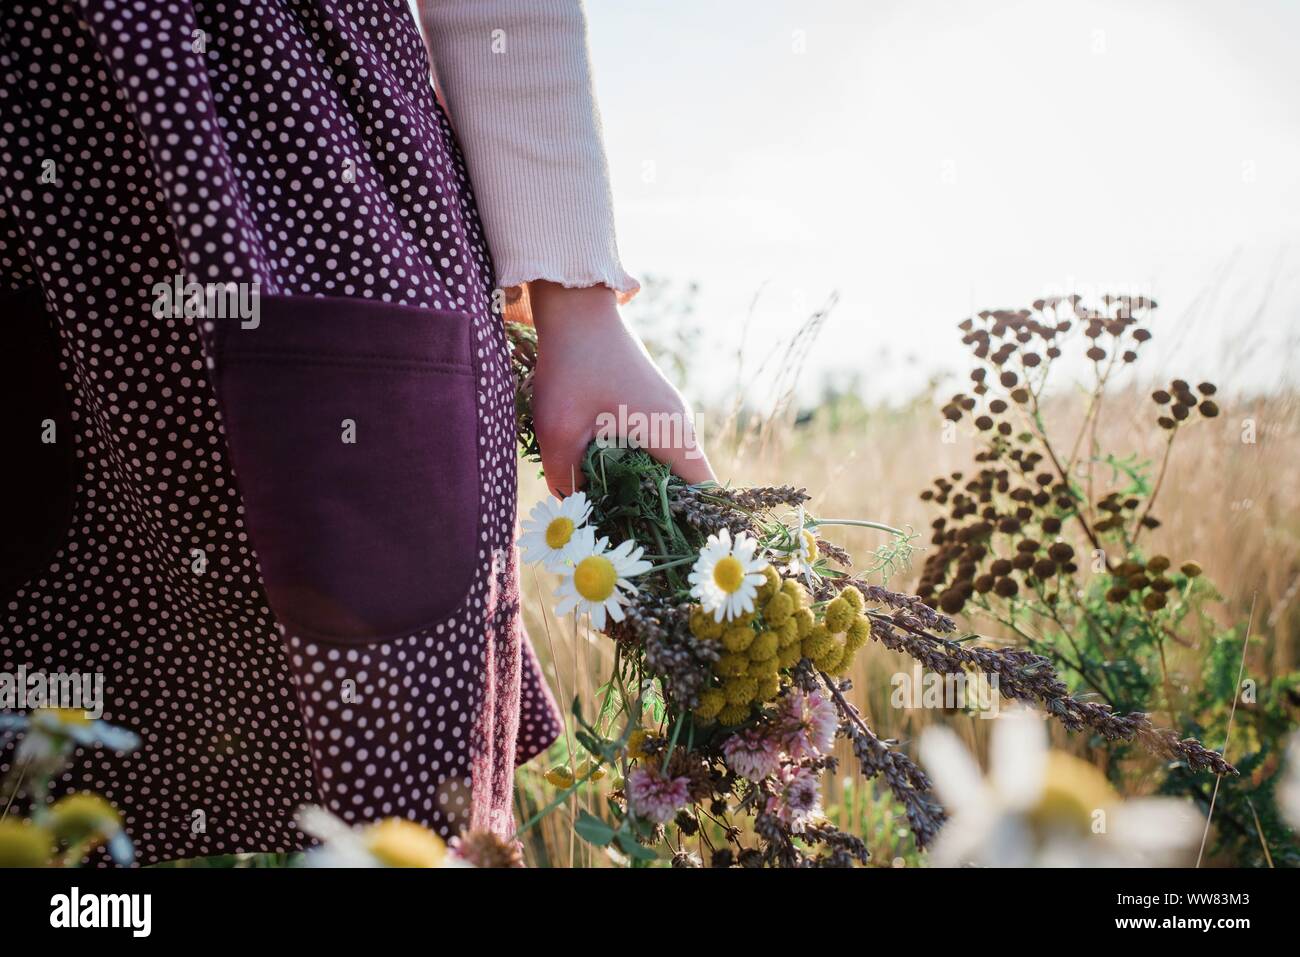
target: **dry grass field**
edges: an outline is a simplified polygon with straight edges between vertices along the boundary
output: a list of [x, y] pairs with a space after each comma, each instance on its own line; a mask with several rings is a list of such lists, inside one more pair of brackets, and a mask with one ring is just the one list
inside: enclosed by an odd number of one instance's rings
[[[1253, 634], [1263, 639], [1249, 653], [1245, 671], [1260, 684], [1300, 665], [1300, 397], [1294, 394], [1258, 396], [1221, 395], [1222, 416], [1197, 422], [1176, 443], [1155, 513], [1162, 523], [1145, 544], [1178, 560], [1196, 559], [1224, 596], [1212, 611], [1225, 625], [1244, 621], [1255, 601]], [[917, 496], [938, 475], [971, 469], [974, 430], [958, 428], [956, 441], [944, 443], [937, 397], [927, 395], [902, 408], [868, 408], [853, 400], [830, 401], [797, 417], [788, 414], [737, 435], [712, 437], [710, 452], [720, 479], [738, 484], [794, 484], [811, 493], [810, 511], [821, 517], [868, 518], [922, 532], [912, 566], [889, 582], [894, 589], [912, 590], [937, 509]], [[551, 615], [549, 595], [554, 583], [543, 571], [526, 569], [523, 582], [527, 627], [558, 697], [565, 705], [578, 695], [590, 715], [594, 692], [606, 678], [612, 658], [609, 640]], [[827, 781], [826, 808], [831, 819], [864, 834], [877, 864], [916, 862], [905, 824], [870, 785], [854, 784], [854, 763], [843, 741], [839, 779]], [[872, 644], [859, 656], [852, 675], [856, 702], [876, 730], [907, 745], [936, 712], [896, 710], [889, 705], [890, 675], [911, 668], [911, 660]], [[1159, 462], [1164, 436], [1154, 427], [1148, 391], [1134, 387], [1107, 397], [1108, 411], [1097, 435], [1102, 448]], [[580, 808], [591, 808], [601, 800], [590, 788], [541, 822], [525, 840], [530, 863], [541, 866], [602, 865], [599, 853], [573, 836], [572, 821]], [[1058, 393], [1044, 411], [1049, 428], [1073, 435], [1083, 414], [1082, 401]], [[539, 775], [547, 766], [540, 760], [519, 776], [520, 812], [526, 812], [553, 793]], [[861, 557], [883, 543], [879, 532], [835, 527], [825, 535]], [[521, 513], [545, 493], [543, 483], [526, 463], [521, 469]], [[989, 722], [959, 717], [952, 724], [974, 746], [983, 748]], [[961, 615], [960, 625], [996, 641], [1004, 638], [995, 623]], [[1193, 658], [1200, 653], [1193, 638], [1177, 652]], [[1057, 729], [1057, 745], [1081, 750]], [[549, 758], [562, 761], [567, 753], [559, 745]]]

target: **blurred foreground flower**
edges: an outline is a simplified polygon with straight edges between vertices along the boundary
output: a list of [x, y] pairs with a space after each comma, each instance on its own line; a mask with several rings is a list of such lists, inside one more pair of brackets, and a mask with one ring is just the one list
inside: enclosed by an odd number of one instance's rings
[[932, 860], [937, 867], [970, 864], [995, 867], [1122, 867], [1175, 865], [1197, 844], [1204, 819], [1188, 804], [1170, 798], [1147, 798], [1123, 801], [1096, 767], [1061, 751], [1049, 750], [1046, 730], [1037, 714], [1028, 710], [1003, 713], [992, 730], [989, 777], [984, 778], [975, 760], [952, 730], [937, 725], [926, 730], [921, 741], [921, 756], [941, 799], [952, 814], [933, 847]]
[[139, 747], [140, 739], [133, 733], [100, 720], [87, 717], [84, 711], [72, 709], [40, 708], [27, 713], [19, 712], [0, 714], [0, 747], [4, 746], [10, 738], [19, 733], [24, 735], [15, 752], [13, 768], [24, 768], [27, 774], [39, 777], [51, 775], [60, 770], [76, 746], [99, 746], [121, 752], [132, 751]]
[[0, 867], [77, 866], [91, 852], [103, 846], [114, 863], [125, 867], [134, 863], [134, 848], [117, 810], [105, 797], [89, 792], [71, 793], [49, 804], [50, 780], [61, 770], [76, 747], [100, 746], [120, 752], [134, 751], [140, 744], [139, 736], [73, 709], [38, 708], [29, 713], [17, 712], [0, 714], [0, 748], [15, 736], [21, 734], [3, 789], [11, 801], [21, 793], [30, 800], [30, 821], [0, 817]]
[[1285, 775], [1278, 789], [1278, 804], [1283, 816], [1293, 829], [1300, 830], [1300, 731], [1292, 735], [1286, 754], [1286, 770]]
[[462, 861], [448, 854], [447, 846], [440, 837], [421, 825], [401, 818], [389, 818], [356, 828], [351, 827], [324, 808], [309, 806], [299, 811], [298, 824], [301, 829], [321, 841], [321, 845], [306, 854], [306, 864], [313, 867], [373, 868], [429, 868], [464, 865]]
[[63, 859], [65, 864], [74, 864], [95, 848], [104, 846], [115, 864], [125, 867], [134, 863], [134, 849], [122, 826], [120, 815], [108, 800], [97, 794], [86, 792], [78, 792], [63, 797], [50, 806], [47, 821], [57, 838], [67, 846]]
[[518, 841], [503, 838], [489, 831], [471, 831], [452, 839], [449, 846], [451, 854], [462, 864], [478, 868], [523, 868], [524, 864], [522, 847]]
[[54, 838], [49, 829], [25, 820], [9, 817], [0, 820], [0, 868], [26, 868], [43, 867], [48, 864], [54, 849]]

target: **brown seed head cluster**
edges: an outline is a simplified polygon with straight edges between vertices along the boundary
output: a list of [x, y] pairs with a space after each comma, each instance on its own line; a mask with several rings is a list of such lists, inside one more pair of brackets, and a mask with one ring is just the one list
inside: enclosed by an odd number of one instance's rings
[[1217, 387], [1211, 382], [1200, 383], [1194, 389], [1183, 379], [1174, 379], [1168, 387], [1155, 390], [1152, 394], [1152, 399], [1159, 409], [1157, 423], [1161, 428], [1172, 431], [1188, 420], [1194, 410], [1205, 418], [1218, 417], [1220, 411], [1217, 404], [1211, 397], [1217, 393]]

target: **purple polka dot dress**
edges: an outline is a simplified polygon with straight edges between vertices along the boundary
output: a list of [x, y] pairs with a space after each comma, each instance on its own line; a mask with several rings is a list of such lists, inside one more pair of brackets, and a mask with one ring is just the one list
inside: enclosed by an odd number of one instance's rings
[[0, 667], [103, 674], [105, 720], [137, 731], [144, 743], [136, 754], [80, 753], [59, 787], [100, 790], [119, 806], [142, 863], [192, 856], [302, 847], [293, 819], [301, 805], [320, 802], [351, 823], [399, 815], [452, 835], [470, 827], [511, 834], [513, 769], [556, 739], [560, 718], [521, 626], [514, 540], [516, 480], [512, 385], [501, 318], [493, 309], [492, 270], [464, 165], [431, 83], [426, 50], [405, 0], [8, 0], [0, 11], [0, 400], [4, 413], [3, 545], [0, 549]]

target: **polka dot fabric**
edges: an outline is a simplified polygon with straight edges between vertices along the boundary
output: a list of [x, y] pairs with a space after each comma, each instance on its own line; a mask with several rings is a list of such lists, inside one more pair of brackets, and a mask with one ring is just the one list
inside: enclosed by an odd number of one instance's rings
[[[72, 522], [58, 552], [17, 591], [0, 599], [0, 666], [104, 673], [105, 719], [138, 731], [145, 744], [133, 755], [79, 755], [59, 786], [100, 790], [121, 808], [142, 863], [198, 855], [301, 847], [293, 816], [302, 804], [321, 801], [350, 822], [395, 815], [426, 823], [448, 836], [470, 826], [510, 833], [512, 768], [543, 750], [560, 733], [559, 715], [520, 624], [514, 533], [516, 493], [512, 387], [501, 321], [491, 308], [491, 266], [462, 159], [432, 90], [424, 46], [404, 0], [16, 2], [0, 10], [0, 280], [13, 296], [35, 288], [57, 334], [79, 472]], [[160, 318], [152, 313], [153, 286], [179, 275], [196, 282], [259, 282], [261, 297], [316, 296], [334, 306], [355, 299], [468, 315], [477, 424], [479, 495], [475, 569], [466, 597], [449, 616], [395, 639], [335, 642], [297, 634], [277, 621], [267, 602], [214, 386], [213, 321]]]

